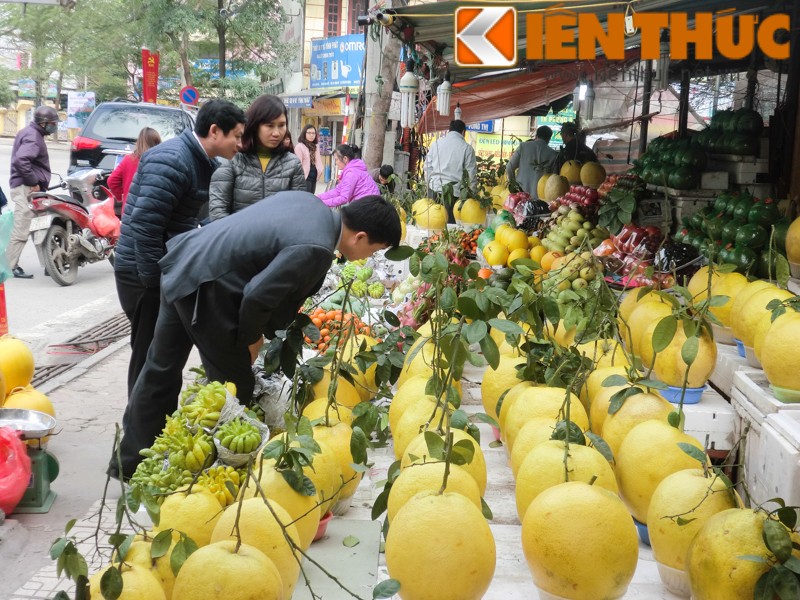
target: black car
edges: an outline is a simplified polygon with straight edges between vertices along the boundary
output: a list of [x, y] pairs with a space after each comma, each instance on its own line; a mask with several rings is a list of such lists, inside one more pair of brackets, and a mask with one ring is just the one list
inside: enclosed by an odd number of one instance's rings
[[89, 116], [79, 135], [72, 141], [70, 154], [69, 173], [81, 168], [99, 168], [111, 171], [126, 153], [132, 150], [142, 128], [150, 127], [158, 131], [163, 142], [179, 134], [185, 129], [193, 127], [194, 121], [193, 116], [184, 109], [153, 104], [121, 101], [100, 103]]

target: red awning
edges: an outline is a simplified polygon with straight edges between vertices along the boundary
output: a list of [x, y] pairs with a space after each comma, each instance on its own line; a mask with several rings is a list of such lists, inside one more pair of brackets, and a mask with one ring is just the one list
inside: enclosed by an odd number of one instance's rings
[[531, 73], [520, 73], [483, 79], [473, 79], [456, 83], [451, 94], [450, 116], [442, 117], [435, 109], [435, 101], [429, 104], [416, 129], [423, 134], [447, 129], [456, 107], [456, 102], [460, 104], [463, 121], [468, 124], [522, 114], [529, 110], [543, 106], [572, 93], [580, 76], [584, 75], [596, 83], [623, 76], [623, 65], [639, 57], [639, 48], [627, 50], [626, 61], [608, 61], [601, 56], [591, 62], [561, 63], [541, 67]]

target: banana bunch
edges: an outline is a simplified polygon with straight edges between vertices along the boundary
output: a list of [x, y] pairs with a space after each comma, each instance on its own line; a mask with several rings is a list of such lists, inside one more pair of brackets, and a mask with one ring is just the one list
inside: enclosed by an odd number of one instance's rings
[[246, 454], [255, 451], [259, 446], [261, 442], [261, 432], [252, 424], [239, 418], [236, 418], [222, 425], [215, 434], [215, 438], [219, 441], [222, 446], [238, 454]]
[[198, 425], [205, 428], [211, 428], [215, 427], [219, 419], [220, 413], [226, 401], [226, 385], [219, 382], [212, 382], [208, 384], [200, 387], [192, 401], [184, 405], [179, 409], [179, 413], [188, 420], [189, 424], [194, 426]]
[[[214, 494], [223, 508], [234, 503], [235, 499], [238, 494], [242, 479], [239, 472], [233, 466], [220, 466], [222, 465], [204, 470], [198, 478], [197, 485], [202, 485]], [[226, 482], [231, 482], [233, 489], [233, 494], [226, 484]]]
[[199, 472], [213, 457], [213, 446], [211, 438], [201, 430], [193, 435], [187, 433], [180, 446], [170, 448], [168, 457], [171, 466], [175, 466], [182, 469], [187, 469], [191, 472]]

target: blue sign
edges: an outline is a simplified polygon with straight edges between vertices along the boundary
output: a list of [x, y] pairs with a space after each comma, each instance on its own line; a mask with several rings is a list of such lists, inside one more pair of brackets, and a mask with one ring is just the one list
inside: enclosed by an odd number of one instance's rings
[[349, 35], [333, 37], [311, 41], [311, 62], [310, 89], [321, 88], [354, 86], [360, 85], [366, 48], [363, 34], [353, 34]]
[[[204, 58], [193, 61], [192, 65], [193, 67], [209, 77], [209, 79], [214, 80], [219, 79], [219, 59]], [[232, 78], [243, 77], [247, 75], [246, 71], [226, 68], [226, 76]]]
[[305, 96], [287, 96], [282, 98], [284, 103], [287, 108], [311, 108], [313, 105], [313, 96], [309, 95]]
[[494, 127], [494, 120], [489, 120], [476, 123], [470, 124], [466, 126], [466, 130], [473, 131], [484, 133], [493, 133]]
[[199, 94], [197, 89], [191, 86], [184, 86], [180, 91], [180, 97], [181, 101], [185, 104], [191, 105], [195, 105], [199, 98]]

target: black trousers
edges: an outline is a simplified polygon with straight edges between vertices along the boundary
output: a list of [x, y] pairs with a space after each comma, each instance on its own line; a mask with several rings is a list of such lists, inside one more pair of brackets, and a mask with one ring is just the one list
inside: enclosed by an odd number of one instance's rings
[[127, 383], [129, 398], [140, 372], [146, 360], [147, 352], [153, 337], [160, 306], [160, 288], [146, 288], [141, 282], [136, 272], [122, 271], [115, 271], [116, 286], [120, 303], [123, 310], [131, 323], [131, 356], [129, 364]]
[[[237, 346], [222, 336], [215, 335], [214, 321], [209, 321], [209, 314], [197, 315], [197, 292], [173, 304], [162, 300], [154, 335], [144, 366], [129, 397], [120, 451], [123, 476], [130, 477], [141, 460], [140, 450], [151, 446], [164, 427], [166, 417], [177, 409], [183, 372], [193, 345], [197, 345], [209, 381], [232, 381], [237, 386], [237, 397], [245, 406], [252, 400], [254, 381], [247, 345]], [[114, 457], [111, 468], [116, 472], [116, 461]]]
[[316, 186], [317, 182], [318, 172], [315, 165], [313, 163], [310, 168], [309, 174], [306, 180], [306, 190], [311, 193], [314, 194], [316, 190]]

